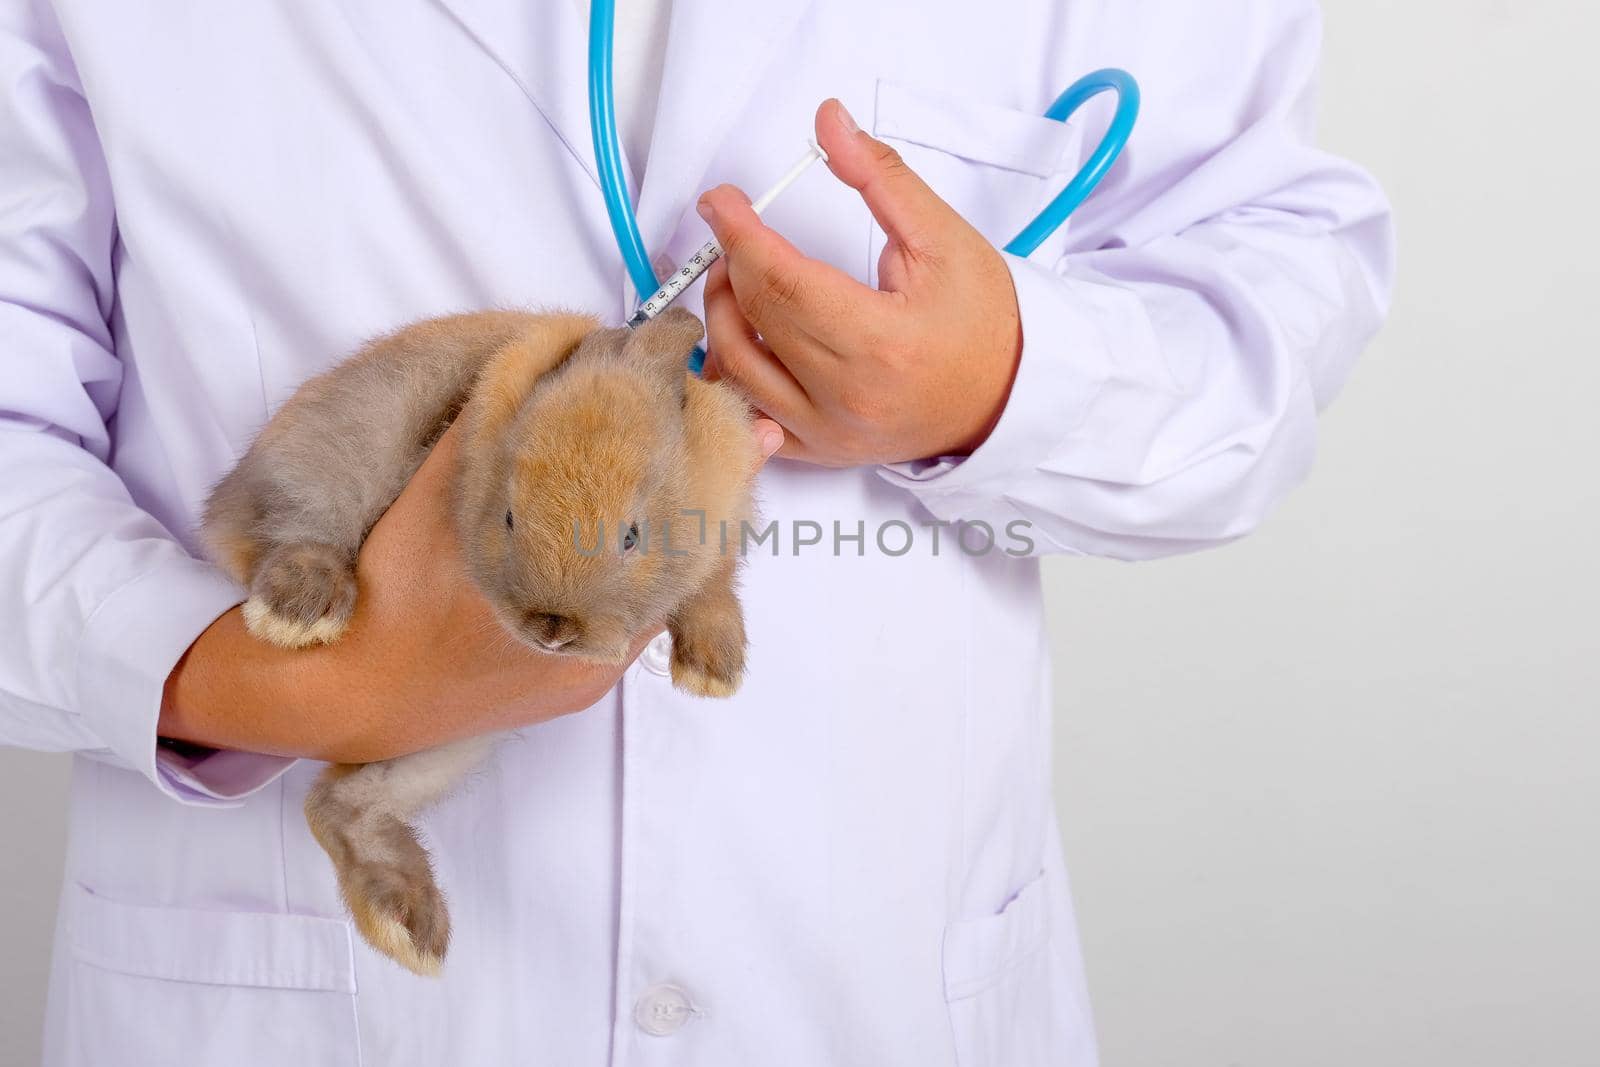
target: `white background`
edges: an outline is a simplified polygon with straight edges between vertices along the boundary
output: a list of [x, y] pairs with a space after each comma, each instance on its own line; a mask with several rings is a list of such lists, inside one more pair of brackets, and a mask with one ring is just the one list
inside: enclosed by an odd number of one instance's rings
[[[1054, 560], [1048, 570], [1058, 676], [1058, 793], [1107, 1067], [1583, 1067], [1600, 1061], [1600, 704], [1600, 275], [1596, 270], [1600, 6], [1586, 0], [1328, 0], [1323, 142], [1373, 168], [1396, 200], [1401, 234], [1401, 285], [1392, 323], [1325, 420], [1321, 461], [1312, 482], [1254, 539], [1209, 555], [1145, 566]], [[34, 1064], [65, 819], [67, 759], [0, 749], [0, 1067]]]

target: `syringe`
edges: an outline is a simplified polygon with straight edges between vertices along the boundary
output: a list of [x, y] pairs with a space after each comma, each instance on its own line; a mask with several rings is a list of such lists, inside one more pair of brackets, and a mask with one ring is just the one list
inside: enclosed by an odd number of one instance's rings
[[[630, 329], [634, 329], [658, 315], [670, 305], [723, 254], [723, 247], [713, 238], [702, 246], [683, 265], [673, 272], [655, 293], [643, 302], [626, 324]], [[773, 186], [751, 204], [758, 216], [769, 206], [817, 160], [827, 160], [827, 153], [813, 139], [805, 155]]]

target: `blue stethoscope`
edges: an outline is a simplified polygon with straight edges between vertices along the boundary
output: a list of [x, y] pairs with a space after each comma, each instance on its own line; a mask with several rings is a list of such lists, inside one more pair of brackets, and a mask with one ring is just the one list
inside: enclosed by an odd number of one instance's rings
[[[613, 94], [613, 41], [615, 0], [590, 0], [588, 94], [591, 128], [600, 184], [614, 236], [631, 281], [642, 298], [657, 294], [661, 285], [644, 245], [623, 176]], [[1140, 91], [1134, 78], [1126, 71], [1109, 68], [1091, 73], [1068, 88], [1044, 113], [1047, 118], [1064, 122], [1089, 100], [1109, 90], [1118, 95], [1118, 106], [1107, 132], [1087, 162], [1059, 194], [1002, 250], [1022, 258], [1030, 255], [1073, 214], [1101, 183], [1128, 143], [1136, 123], [1140, 106]], [[697, 349], [689, 366], [698, 374], [704, 353]]]

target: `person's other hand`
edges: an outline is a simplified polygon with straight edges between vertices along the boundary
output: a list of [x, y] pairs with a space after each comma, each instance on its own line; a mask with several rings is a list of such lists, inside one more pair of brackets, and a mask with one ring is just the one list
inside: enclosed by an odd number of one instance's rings
[[916, 175], [892, 148], [860, 130], [838, 100], [828, 100], [816, 114], [816, 133], [835, 176], [859, 192], [889, 239], [878, 264], [880, 289], [874, 290], [827, 264], [808, 258], [758, 218], [743, 192], [726, 184], [704, 194], [698, 207], [726, 252], [708, 274], [705, 303], [708, 342], [707, 377], [731, 380], [787, 432], [781, 455], [823, 465], [847, 466], [969, 454], [988, 437], [1005, 406], [1021, 351], [1020, 315], [1010, 273], [997, 249]]
[[[613, 686], [628, 664], [605, 665], [534, 651], [503, 630], [490, 605], [467, 577], [452, 505], [459, 430], [448, 431], [366, 539], [358, 561], [359, 600], [349, 626], [335, 644], [296, 650], [280, 650], [250, 636], [237, 607], [220, 618], [195, 642], [168, 680], [159, 734], [212, 747], [358, 763], [386, 759], [464, 737], [521, 727], [588, 708]], [[760, 419], [753, 426], [764, 459], [782, 443], [781, 429]], [[660, 629], [637, 635], [628, 663]]]

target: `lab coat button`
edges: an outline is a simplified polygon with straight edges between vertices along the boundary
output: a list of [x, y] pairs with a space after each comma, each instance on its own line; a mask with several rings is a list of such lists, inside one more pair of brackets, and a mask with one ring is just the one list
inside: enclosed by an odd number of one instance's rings
[[663, 254], [656, 257], [652, 262], [652, 266], [658, 279], [666, 279], [675, 273], [678, 265], [669, 257]]
[[634, 1013], [636, 1024], [647, 1034], [660, 1037], [670, 1036], [679, 1030], [690, 1018], [698, 1013], [685, 990], [671, 983], [661, 983], [648, 988], [636, 1001]]
[[662, 633], [648, 643], [639, 658], [645, 669], [657, 675], [664, 676], [669, 674], [672, 650], [672, 639], [669, 633]]

